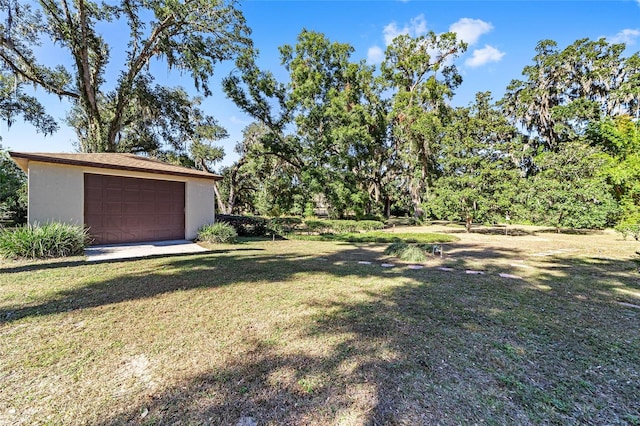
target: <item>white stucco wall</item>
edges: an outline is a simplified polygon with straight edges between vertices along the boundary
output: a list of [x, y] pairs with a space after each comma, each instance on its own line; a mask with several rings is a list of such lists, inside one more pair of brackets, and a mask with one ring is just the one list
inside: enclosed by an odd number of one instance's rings
[[46, 163], [30, 162], [28, 170], [28, 220], [31, 224], [36, 223], [59, 222], [80, 225], [84, 224], [84, 179], [82, 169], [77, 167], [69, 167]]
[[197, 235], [198, 230], [204, 225], [213, 223], [215, 219], [214, 212], [214, 204], [215, 198], [212, 181], [204, 179], [189, 179], [186, 184], [185, 191], [185, 195], [186, 199], [185, 204], [185, 235], [186, 239], [195, 239]]
[[208, 179], [193, 178], [140, 172], [136, 172], [77, 166], [61, 165], [32, 161], [28, 163], [29, 193], [28, 217], [29, 223], [45, 223], [54, 221], [72, 224], [84, 224], [84, 173], [102, 174], [129, 177], [185, 182], [185, 238], [190, 239], [196, 238], [198, 230], [204, 225], [213, 223], [215, 219], [214, 212], [215, 201], [212, 181]]

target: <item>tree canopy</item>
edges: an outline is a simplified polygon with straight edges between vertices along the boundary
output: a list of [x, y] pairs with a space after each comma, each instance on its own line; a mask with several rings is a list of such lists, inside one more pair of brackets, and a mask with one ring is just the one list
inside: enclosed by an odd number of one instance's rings
[[[302, 30], [294, 44], [279, 47], [282, 72], [261, 68], [245, 20], [234, 2], [225, 0], [190, 0], [186, 2], [122, 0], [107, 4], [93, 1], [40, 0], [34, 4], [21, 0], [0, 0], [0, 117], [10, 124], [20, 116], [45, 134], [55, 131], [58, 125], [26, 87], [34, 86], [72, 102], [66, 121], [76, 130], [78, 149], [87, 152], [139, 152], [185, 166], [213, 171], [225, 152], [212, 143], [229, 135], [202, 107], [202, 97], [192, 97], [187, 89], [159, 84], [153, 73], [158, 64], [186, 75], [203, 97], [211, 95], [214, 70], [221, 61], [234, 60], [236, 67], [221, 83], [225, 94], [253, 120], [236, 146], [238, 161], [220, 170], [224, 180], [215, 188], [220, 213], [248, 212], [266, 215], [309, 214], [322, 207], [333, 217], [408, 214], [417, 220], [444, 219], [465, 221], [468, 229], [476, 222], [496, 222], [508, 219], [565, 227], [604, 227], [619, 221], [640, 222], [640, 129], [640, 53], [626, 55], [626, 45], [582, 38], [561, 49], [554, 40], [541, 40], [520, 79], [511, 80], [503, 98], [494, 103], [490, 93], [479, 93], [468, 107], [454, 107], [455, 91], [464, 81], [454, 64], [468, 46], [452, 33], [398, 36], [388, 44], [380, 69], [354, 58], [354, 48], [314, 31]], [[60, 64], [41, 63], [34, 51], [42, 45], [51, 45], [66, 55]], [[103, 30], [107, 24], [128, 29], [126, 46], [112, 46]], [[118, 74], [111, 71], [122, 60]]]
[[[89, 1], [41, 0], [35, 3], [18, 0], [0, 0], [0, 58], [0, 90], [11, 97], [4, 98], [13, 109], [3, 106], [0, 110], [10, 121], [15, 114], [4, 111], [22, 111], [26, 118], [47, 133], [55, 129], [50, 118], [44, 114], [35, 100], [21, 95], [23, 86], [32, 85], [71, 101], [73, 108], [68, 117], [69, 124], [76, 130], [78, 147], [83, 152], [134, 152], [155, 153], [166, 148], [184, 152], [189, 142], [215, 139], [223, 134], [215, 120], [199, 109], [199, 99], [189, 97], [183, 88], [157, 85], [150, 64], [157, 59], [169, 68], [190, 76], [195, 87], [206, 96], [211, 94], [210, 82], [216, 65], [223, 61], [235, 58], [238, 53], [251, 45], [250, 32], [241, 13], [232, 2], [221, 0], [192, 0], [185, 2], [165, 0], [124, 0], [109, 3]], [[52, 46], [65, 56], [61, 63], [52, 65], [40, 62], [34, 50], [42, 46]], [[126, 28], [130, 36], [124, 46], [109, 45], [105, 28]], [[113, 53], [124, 58], [119, 72], [114, 72]], [[14, 87], [13, 96], [2, 88], [8, 80]]]
[[[463, 220], [469, 228], [473, 223], [517, 220], [563, 227], [604, 227], [639, 210], [635, 151], [639, 100], [638, 53], [624, 58], [625, 45], [582, 39], [561, 50], [551, 39], [539, 42], [532, 64], [524, 68], [522, 80], [512, 80], [503, 98], [494, 104], [489, 93], [479, 93], [471, 106], [455, 108], [450, 104], [462, 79], [455, 67], [455, 59], [467, 46], [450, 33], [417, 37], [401, 35], [390, 43], [380, 70], [351, 59], [353, 48], [347, 44], [331, 42], [324, 35], [304, 30], [299, 36], [296, 45], [280, 47], [282, 63], [289, 79], [280, 83], [271, 71], [258, 68], [255, 53], [241, 57], [236, 73], [224, 80], [225, 93], [261, 126], [259, 158], [272, 156], [287, 164], [286, 180], [298, 204], [286, 212], [299, 213], [304, 209], [301, 204], [326, 205], [333, 216], [402, 213], [422, 218]], [[252, 189], [273, 200], [287, 193], [257, 179]], [[244, 155], [239, 163], [228, 170], [247, 170], [247, 165], [266, 167], [264, 160], [252, 161], [252, 155]], [[247, 210], [264, 213], [266, 209], [245, 205]]]

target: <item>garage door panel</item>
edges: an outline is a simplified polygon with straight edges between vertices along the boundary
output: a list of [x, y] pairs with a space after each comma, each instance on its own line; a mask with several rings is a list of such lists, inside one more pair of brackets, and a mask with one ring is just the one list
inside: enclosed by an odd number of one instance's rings
[[161, 215], [156, 217], [156, 225], [160, 228], [169, 228], [174, 221], [175, 220], [175, 216], [169, 215]]
[[123, 215], [121, 225], [126, 229], [132, 229], [141, 228], [143, 227], [143, 223], [141, 223], [141, 219], [139, 216], [135, 215]]
[[152, 191], [155, 191], [158, 185], [156, 183], [160, 181], [154, 180], [143, 180], [139, 182], [138, 181], [139, 187], [142, 190]]
[[[142, 209], [141, 204], [139, 201], [138, 203], [129, 201], [127, 202], [123, 202], [120, 207], [121, 209], [122, 214], [127, 215], [134, 215], [138, 216], [142, 214]], [[148, 207], [147, 207], [142, 206], [145, 208], [148, 213], [149, 211]], [[153, 210], [151, 210], [151, 213], [153, 213]]]
[[144, 203], [151, 203], [155, 202], [156, 197], [156, 193], [152, 191], [146, 190], [141, 190], [138, 195], [141, 202]]
[[163, 212], [164, 213], [162, 214], [174, 216], [183, 214], [183, 209], [178, 206], [174, 206], [173, 204], [169, 204], [169, 208], [168, 206]]
[[113, 200], [111, 200], [107, 202], [103, 202], [101, 205], [103, 214], [112, 215], [118, 215], [122, 213], [122, 204]]
[[181, 182], [166, 181], [101, 175], [85, 174], [85, 224], [89, 227], [96, 244], [174, 239], [184, 239], [184, 226], [185, 184]]
[[102, 222], [101, 220], [102, 225], [101, 229], [107, 229], [120, 230], [122, 227], [122, 217], [119, 215], [108, 215], [102, 217]]
[[137, 203], [137, 205], [140, 201], [140, 191], [135, 188], [127, 188], [122, 191], [122, 198], [121, 198], [124, 203], [131, 202]]
[[119, 202], [122, 200], [122, 189], [114, 188], [105, 188], [103, 191], [102, 197], [103, 201], [108, 202], [112, 201]]

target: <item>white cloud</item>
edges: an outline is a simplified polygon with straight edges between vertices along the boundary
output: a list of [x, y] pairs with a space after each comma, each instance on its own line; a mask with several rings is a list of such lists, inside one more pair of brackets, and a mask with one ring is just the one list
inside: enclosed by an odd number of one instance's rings
[[489, 45], [485, 45], [485, 47], [481, 49], [477, 49], [473, 51], [473, 55], [465, 61], [465, 65], [469, 67], [474, 68], [482, 66], [488, 63], [495, 62], [499, 62], [505, 54], [497, 49]]
[[493, 24], [478, 19], [462, 18], [451, 25], [449, 31], [457, 34], [458, 38], [470, 45], [474, 45], [478, 40], [480, 36], [489, 32], [493, 29]]
[[386, 45], [390, 45], [394, 38], [400, 35], [409, 35], [413, 37], [424, 35], [427, 31], [426, 21], [423, 14], [411, 19], [409, 23], [400, 28], [396, 22], [392, 22], [384, 27], [383, 32]]
[[[637, 38], [640, 37], [640, 30], [636, 29], [624, 29], [616, 34], [615, 36], [608, 37], [608, 41], [611, 43], [624, 43], [627, 45], [631, 45], [635, 44]], [[637, 1], [640, 3], [640, 0]]]
[[373, 46], [368, 49], [367, 54], [367, 62], [370, 64], [377, 64], [381, 63], [384, 58], [384, 52], [380, 47], [376, 46]]

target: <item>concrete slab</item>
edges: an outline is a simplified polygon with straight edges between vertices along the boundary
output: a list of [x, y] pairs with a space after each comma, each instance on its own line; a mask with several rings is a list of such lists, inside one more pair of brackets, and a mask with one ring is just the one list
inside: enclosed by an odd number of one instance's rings
[[207, 251], [208, 250], [188, 240], [173, 240], [169, 241], [164, 241], [137, 243], [92, 246], [85, 249], [85, 253], [88, 261], [101, 261], [143, 257], [157, 255], [167, 255], [187, 253], [194, 253]]

